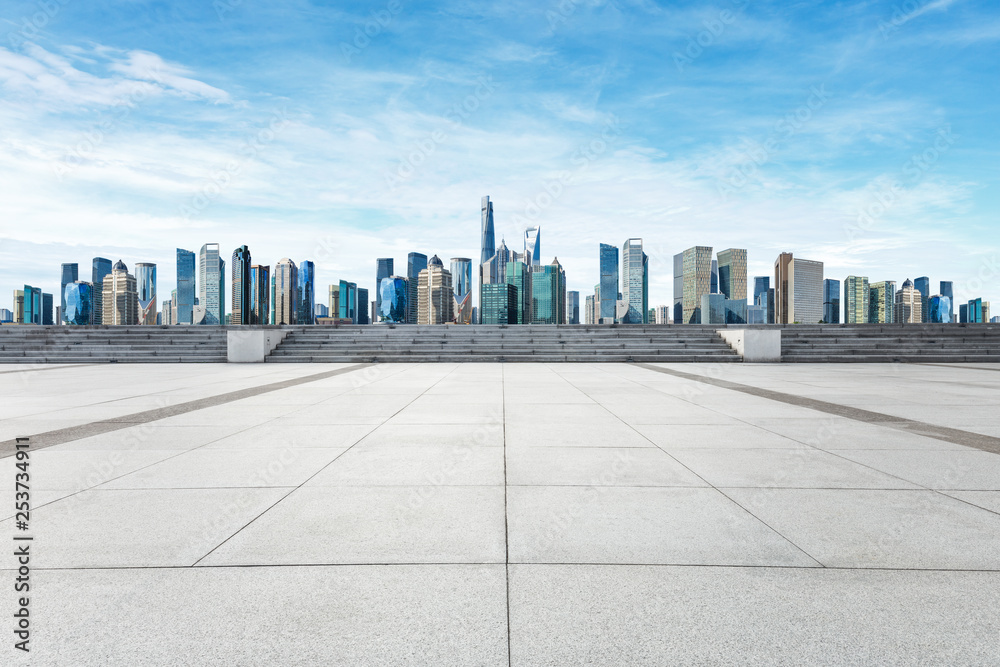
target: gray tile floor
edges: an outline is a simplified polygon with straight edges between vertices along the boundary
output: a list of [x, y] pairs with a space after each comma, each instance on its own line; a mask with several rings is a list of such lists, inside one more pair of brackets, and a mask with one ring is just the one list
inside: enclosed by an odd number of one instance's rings
[[[77, 427], [65, 442], [32, 452], [33, 665], [181, 664], [464, 665], [896, 664], [989, 665], [1000, 664], [1000, 456], [987, 451], [625, 364], [377, 365], [93, 436], [86, 425], [330, 371], [338, 365], [88, 365], [8, 374], [0, 390], [0, 440]], [[1000, 372], [959, 366], [736, 365], [677, 366], [682, 371], [980, 434], [999, 434]], [[13, 498], [14, 460], [0, 459], [5, 498]], [[15, 597], [6, 583], [0, 613], [11, 614]], [[9, 537], [15, 532], [7, 501], [1, 530]], [[21, 664], [7, 640], [0, 663]], [[8, 554], [0, 564], [10, 579], [15, 559]]]

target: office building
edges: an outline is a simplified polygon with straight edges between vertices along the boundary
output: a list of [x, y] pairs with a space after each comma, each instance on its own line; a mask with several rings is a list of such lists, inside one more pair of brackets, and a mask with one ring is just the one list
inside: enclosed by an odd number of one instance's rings
[[513, 284], [507, 283], [484, 284], [482, 292], [483, 302], [481, 312], [482, 324], [516, 324], [517, 310], [518, 294], [517, 289]]
[[8, 324], [13, 323], [13, 311], [5, 308], [0, 308], [0, 324]]
[[580, 296], [579, 291], [567, 291], [567, 304], [566, 309], [568, 324], [580, 324]]
[[844, 283], [844, 323], [849, 324], [863, 324], [869, 322], [870, 300], [870, 289], [868, 276], [848, 276]]
[[64, 314], [67, 312], [67, 305], [65, 300], [66, 286], [79, 280], [79, 267], [77, 263], [62, 263], [61, 268], [60, 307], [61, 318], [60, 319], [60, 324], [68, 323]]
[[948, 298], [951, 305], [952, 319], [951, 321], [955, 321], [956, 315], [954, 311], [956, 303], [954, 298], [953, 285], [953, 281], [940, 281], [940, 286], [939, 293], [940, 295]]
[[41, 325], [54, 325], [53, 312], [53, 307], [54, 303], [52, 294], [43, 292], [41, 296]]
[[377, 302], [378, 308], [378, 321], [394, 324], [405, 323], [407, 318], [408, 282], [406, 278], [398, 276], [387, 276], [380, 284], [380, 297]]
[[726, 299], [723, 293], [724, 303], [723, 302], [724, 311], [725, 324], [746, 324], [748, 315], [748, 305], [746, 299]]
[[394, 273], [394, 258], [377, 258], [376, 263], [376, 307], [380, 310], [381, 298], [381, 292], [380, 288], [383, 279], [393, 275]]
[[755, 318], [759, 317], [759, 312], [763, 312], [763, 321], [758, 323], [762, 324], [771, 323], [771, 317], [773, 314], [773, 309], [769, 307], [770, 295], [770, 276], [756, 276], [754, 279], [754, 287], [752, 307], [760, 308], [760, 311], [750, 311], [748, 308], [748, 324], [751, 317]]
[[896, 281], [883, 281], [870, 284], [869, 291], [869, 323], [878, 324], [894, 323], [894, 303], [896, 288]]
[[927, 321], [931, 323], [952, 323], [952, 308], [951, 301], [949, 297], [938, 294], [930, 296], [928, 300], [929, 313]]
[[334, 316], [342, 320], [348, 320], [352, 323], [357, 323], [357, 311], [358, 307], [357, 290], [357, 284], [344, 280], [340, 280], [338, 284], [338, 289], [337, 310]]
[[594, 295], [588, 295], [585, 297], [584, 314], [584, 324], [595, 324], [594, 317], [595, 299]]
[[157, 278], [156, 263], [135, 263], [135, 277], [137, 288], [138, 310], [138, 323], [142, 325], [156, 325], [157, 316]]
[[710, 293], [715, 294], [720, 294], [719, 287], [718, 260], [714, 259], [711, 262], [711, 272]]
[[673, 256], [673, 291], [672, 318], [673, 322], [678, 324], [683, 322], [683, 265], [684, 253], [680, 253]]
[[133, 325], [138, 324], [139, 312], [137, 284], [136, 279], [133, 275], [128, 273], [126, 265], [120, 260], [113, 266], [111, 274], [104, 279], [102, 285], [103, 289], [102, 304], [103, 309], [102, 318], [102, 325]]
[[271, 324], [270, 319], [270, 265], [252, 265], [250, 269], [250, 324], [259, 325]]
[[92, 323], [94, 317], [92, 311], [94, 306], [93, 297], [93, 288], [91, 283], [83, 281], [76, 281], [66, 285], [64, 289], [63, 301], [66, 305], [63, 311], [63, 322], [68, 325], [84, 326]]
[[824, 319], [824, 305], [823, 263], [815, 261], [794, 258], [791, 253], [782, 253], [775, 262], [775, 322], [779, 324], [815, 324]]
[[313, 261], [304, 260], [297, 266], [297, 324], [315, 324], [315, 266]]
[[908, 279], [903, 282], [901, 289], [896, 292], [894, 306], [894, 320], [896, 323], [907, 324], [922, 323], [922, 298], [921, 294], [915, 287], [911, 280]]
[[689, 324], [698, 324], [702, 322], [701, 315], [702, 299], [703, 295], [712, 293], [712, 251], [712, 247], [702, 246], [697, 246], [685, 250], [682, 254], [682, 313], [681, 322]]
[[435, 254], [428, 262], [427, 268], [420, 272], [418, 279], [418, 324], [446, 324], [454, 321], [454, 299], [452, 277], [450, 271], [444, 269], [443, 263]]
[[408, 254], [406, 279], [408, 292], [407, 297], [407, 308], [405, 322], [409, 324], [416, 324], [418, 317], [418, 304], [417, 291], [419, 283], [419, 276], [420, 272], [427, 268], [428, 257], [422, 253], [412, 252]]
[[671, 315], [672, 307], [670, 306], [663, 305], [655, 307], [654, 323], [658, 325], [665, 325], [671, 323]]
[[92, 323], [97, 324], [101, 324], [103, 309], [102, 303], [103, 293], [103, 279], [112, 272], [112, 263], [108, 258], [96, 257], [92, 259], [92, 272], [91, 279], [93, 299], [92, 319]]
[[452, 276], [455, 322], [459, 324], [471, 324], [473, 303], [472, 294], [472, 261], [468, 258], [450, 258], [450, 271]]
[[219, 325], [225, 322], [225, 288], [226, 280], [225, 263], [221, 256], [219, 243], [209, 243], [202, 246], [198, 255], [197, 303], [201, 306], [202, 317], [196, 322], [209, 325]]
[[315, 318], [325, 318], [329, 317], [329, 311], [328, 307], [324, 304], [320, 303], [315, 303]]
[[298, 279], [298, 269], [295, 263], [288, 258], [282, 258], [275, 266], [272, 278], [272, 292], [271, 299], [273, 312], [272, 323], [280, 325], [296, 324], [297, 312]]
[[767, 307], [760, 305], [747, 306], [747, 313], [746, 324], [767, 324]]
[[959, 323], [964, 324], [969, 322], [968, 315], [969, 311], [968, 304], [959, 304], [959, 315], [958, 319]]
[[540, 226], [526, 228], [524, 236], [523, 261], [530, 266], [539, 266], [541, 263]]
[[840, 324], [840, 281], [833, 279], [825, 279], [823, 282], [823, 322], [830, 324]]
[[614, 245], [601, 243], [599, 247], [600, 283], [599, 323], [612, 324], [616, 322], [616, 304], [619, 297], [619, 249]]
[[565, 310], [566, 296], [566, 273], [556, 257], [551, 264], [543, 266], [539, 265], [532, 268], [531, 275], [532, 307], [531, 324], [562, 324], [566, 322]]
[[508, 324], [525, 324], [530, 322], [532, 309], [531, 304], [531, 268], [520, 260], [507, 262], [505, 272], [505, 283], [512, 285], [516, 288], [516, 302], [511, 308], [511, 312]]
[[360, 325], [365, 325], [370, 324], [370, 317], [369, 292], [367, 288], [357, 288], [357, 318], [356, 323]]
[[252, 260], [250, 252], [247, 246], [243, 245], [233, 251], [231, 266], [231, 290], [232, 294], [231, 311], [231, 325], [246, 325], [251, 324], [251, 300], [250, 279]]
[[177, 248], [176, 253], [176, 267], [177, 293], [174, 301], [176, 312], [175, 324], [193, 324], [195, 297], [195, 254], [191, 251]]
[[747, 300], [747, 250], [731, 248], [717, 252], [718, 289], [728, 300]]
[[[626, 241], [622, 249], [622, 300], [626, 307], [625, 316], [620, 321], [624, 323], [640, 324], [648, 322], [648, 256], [644, 253], [641, 239], [633, 238]], [[744, 299], [745, 297], [745, 278], [744, 280]]]
[[701, 324], [726, 324], [726, 301], [725, 296], [720, 293], [707, 293], [702, 295], [702, 302], [699, 311]]
[[481, 198], [481, 249], [480, 264], [486, 263], [496, 253], [495, 242], [494, 215], [493, 206], [488, 195]]
[[990, 318], [989, 315], [989, 302], [984, 302], [982, 298], [977, 298], [968, 301], [967, 319], [968, 323], [988, 323]]
[[922, 322], [927, 322], [929, 318], [929, 312], [928, 301], [930, 293], [930, 278], [925, 276], [923, 277], [919, 277], [913, 281], [913, 287], [921, 294], [922, 314]]

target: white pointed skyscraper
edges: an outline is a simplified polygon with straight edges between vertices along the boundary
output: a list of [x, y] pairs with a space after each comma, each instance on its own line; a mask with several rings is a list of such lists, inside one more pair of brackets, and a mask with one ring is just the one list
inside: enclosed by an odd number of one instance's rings
[[540, 226], [526, 228], [524, 242], [524, 263], [530, 265], [540, 265]]
[[488, 196], [484, 196], [481, 201], [481, 256], [480, 263], [486, 263], [495, 253], [495, 233], [494, 226], [493, 205]]

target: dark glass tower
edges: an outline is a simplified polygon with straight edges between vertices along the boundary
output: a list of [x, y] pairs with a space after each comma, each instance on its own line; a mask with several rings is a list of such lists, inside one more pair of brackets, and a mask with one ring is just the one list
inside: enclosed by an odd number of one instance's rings
[[377, 258], [376, 283], [376, 309], [377, 313], [381, 313], [381, 286], [382, 280], [394, 274], [394, 262], [393, 258]]
[[493, 205], [488, 196], [483, 196], [481, 202], [481, 256], [480, 263], [486, 263], [495, 253], [495, 239]]
[[177, 279], [177, 294], [176, 309], [177, 315], [176, 324], [193, 324], [193, 310], [195, 298], [195, 252], [177, 248], [176, 253]]
[[305, 259], [299, 265], [298, 270], [297, 305], [298, 311], [297, 324], [315, 324], [315, 269], [314, 262]]
[[601, 323], [614, 323], [616, 316], [616, 308], [619, 292], [619, 258], [617, 246], [602, 243], [599, 250], [600, 278], [600, 303], [598, 309]]
[[110, 274], [112, 269], [112, 263], [108, 258], [97, 257], [92, 259], [92, 275], [91, 279], [93, 294], [92, 307], [91, 312], [93, 324], [101, 324], [103, 307], [103, 279]]
[[232, 281], [232, 306], [230, 323], [234, 325], [246, 325], [251, 323], [251, 298], [250, 281], [251, 255], [247, 245], [243, 245], [234, 250], [232, 257], [231, 275]]
[[64, 294], [66, 309], [64, 313], [64, 322], [69, 325], [88, 325], [92, 323], [93, 291], [90, 283], [77, 281], [67, 285]]
[[923, 276], [914, 280], [914, 288], [921, 294], [922, 312], [922, 322], [929, 322], [929, 306], [928, 301], [930, 294], [930, 288], [929, 290], [930, 281], [929, 277]]
[[824, 311], [823, 320], [827, 323], [832, 324], [836, 324], [840, 323], [840, 305], [841, 301], [840, 296], [840, 281], [833, 279], [825, 279], [823, 285], [823, 307]]
[[408, 294], [407, 297], [407, 309], [405, 322], [411, 324], [417, 324], [418, 308], [418, 293], [419, 273], [428, 267], [428, 260], [426, 255], [421, 253], [412, 252], [408, 254], [407, 267]]
[[61, 314], [62, 312], [60, 325], [68, 322], [65, 315], [67, 307], [65, 298], [66, 286], [79, 280], [78, 263], [65, 263], [61, 265], [61, 288], [60, 292]]

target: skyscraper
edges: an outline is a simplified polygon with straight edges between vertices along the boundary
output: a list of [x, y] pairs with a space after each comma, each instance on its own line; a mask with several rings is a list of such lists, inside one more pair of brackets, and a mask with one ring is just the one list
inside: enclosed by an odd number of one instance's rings
[[63, 311], [64, 323], [68, 325], [90, 325], [93, 321], [93, 289], [91, 283], [87, 282], [76, 281], [65, 286], [64, 293], [64, 298], [67, 308]]
[[953, 290], [953, 285], [952, 281], [940, 281], [940, 287], [939, 291], [940, 295], [949, 299], [950, 309], [953, 319], [948, 321], [950, 322], [955, 320], [955, 315], [954, 310], [955, 306], [955, 302]]
[[175, 302], [177, 315], [175, 323], [180, 324], [193, 324], [193, 309], [195, 301], [195, 254], [191, 251], [177, 248], [176, 253], [177, 295]]
[[600, 282], [599, 323], [613, 324], [616, 320], [616, 306], [620, 291], [619, 284], [619, 252], [617, 246], [601, 243], [599, 251], [600, 273]]
[[380, 310], [381, 300], [381, 291], [380, 287], [383, 279], [394, 274], [394, 260], [391, 258], [377, 258], [376, 279], [376, 307]]
[[273, 324], [283, 325], [296, 323], [297, 309], [298, 273], [296, 264], [288, 258], [282, 258], [275, 266], [274, 273], [272, 277], [272, 301], [274, 312]]
[[840, 305], [840, 281], [833, 279], [825, 279], [823, 282], [823, 322], [830, 324], [839, 324], [841, 308]]
[[848, 276], [844, 283], [844, 322], [848, 324], [862, 324], [869, 322], [869, 309], [870, 289], [868, 277]]
[[[623, 297], [626, 307], [626, 316], [621, 320], [625, 323], [641, 324], [648, 323], [648, 256], [643, 252], [642, 239], [633, 238], [626, 241], [622, 249], [622, 283]], [[744, 300], [745, 298], [745, 276], [744, 278]]]
[[753, 305], [762, 309], [762, 311], [754, 311], [756, 317], [757, 312], [763, 312], [762, 322], [750, 321], [751, 318], [748, 310], [748, 323], [758, 323], [762, 324], [769, 323], [773, 323], [773, 309], [770, 297], [770, 276], [755, 276], [754, 282]]
[[781, 324], [790, 324], [794, 323], [813, 324], [820, 322], [824, 316], [824, 307], [823, 263], [814, 261], [793, 258], [792, 253], [782, 253], [775, 263], [776, 315], [775, 322]]
[[529, 265], [540, 265], [541, 258], [540, 241], [540, 226], [526, 228], [524, 239], [524, 262]]
[[61, 265], [61, 286], [60, 290], [61, 318], [60, 324], [67, 323], [66, 313], [67, 311], [67, 305], [65, 300], [66, 286], [79, 280], [79, 268], [77, 263], [65, 263]]
[[137, 288], [138, 308], [138, 323], [144, 325], [155, 325], [157, 312], [156, 263], [135, 263], [135, 276]]
[[927, 322], [929, 315], [928, 299], [930, 294], [930, 278], [925, 276], [914, 279], [913, 287], [921, 294], [922, 316], [922, 322]]
[[726, 300], [724, 295], [720, 293], [706, 293], [702, 295], [702, 304], [700, 308], [700, 324], [726, 324]]
[[443, 268], [443, 262], [435, 255], [428, 262], [427, 268], [420, 272], [418, 290], [418, 324], [446, 324], [454, 321], [454, 296], [451, 272]]
[[297, 324], [315, 324], [315, 266], [313, 261], [304, 260], [298, 265], [297, 280]]
[[731, 248], [717, 252], [718, 280], [719, 291], [729, 300], [747, 300], [747, 249], [741, 249]]
[[344, 280], [340, 280], [338, 286], [339, 295], [337, 301], [338, 313], [334, 316], [344, 320], [348, 320], [352, 323], [357, 323], [358, 302], [357, 295], [357, 284]]
[[416, 324], [418, 317], [418, 303], [417, 292], [419, 281], [419, 273], [427, 267], [427, 257], [424, 253], [409, 252], [407, 262], [407, 287], [408, 291], [406, 303], [406, 307], [405, 322], [409, 324]]
[[204, 311], [204, 316], [202, 320], [203, 324], [223, 324], [225, 320], [225, 261], [221, 258], [219, 243], [209, 243], [202, 246], [199, 252], [198, 273], [198, 302]]
[[518, 298], [517, 289], [513, 284], [505, 283], [484, 284], [482, 293], [483, 303], [481, 310], [481, 324], [515, 324], [517, 317], [516, 311]]
[[967, 305], [968, 323], [989, 323], [989, 302], [984, 302], [982, 298], [976, 298], [969, 301]]
[[531, 273], [532, 285], [532, 309], [531, 324], [564, 324], [566, 320], [565, 308], [566, 298], [566, 274], [556, 257], [551, 264], [534, 268]]
[[452, 258], [450, 262], [450, 270], [452, 278], [454, 305], [455, 322], [461, 324], [471, 324], [472, 320], [472, 263], [470, 258]]
[[102, 305], [103, 293], [103, 279], [112, 272], [112, 262], [108, 259], [100, 257], [95, 257], [92, 261], [92, 274], [91, 278], [93, 297], [92, 323], [101, 325], [103, 309]]
[[407, 303], [409, 291], [406, 278], [399, 276], [388, 276], [380, 282], [380, 295], [378, 315], [379, 321], [389, 323], [405, 323], [407, 315]]
[[250, 252], [247, 246], [243, 245], [234, 250], [232, 257], [231, 270], [232, 287], [231, 324], [236, 325], [246, 325], [251, 324], [251, 305], [250, 272], [252, 261]]
[[487, 262], [495, 253], [495, 237], [493, 205], [488, 196], [483, 196], [481, 202], [481, 253], [480, 264]]
[[520, 260], [506, 263], [505, 283], [512, 285], [516, 288], [516, 302], [511, 308], [508, 317], [508, 324], [525, 324], [530, 322], [531, 316], [531, 277], [532, 273], [530, 267]]
[[711, 284], [710, 289], [712, 294], [717, 294], [721, 293], [719, 290], [719, 279], [718, 260], [714, 259], [711, 262]]
[[675, 323], [679, 324], [683, 322], [683, 307], [684, 299], [683, 286], [684, 284], [683, 279], [684, 253], [680, 253], [673, 256], [673, 303], [672, 318]]
[[103, 302], [102, 324], [107, 325], [132, 325], [137, 324], [139, 315], [137, 285], [135, 277], [127, 272], [127, 267], [120, 259], [113, 267], [111, 274], [105, 278], [102, 284], [103, 290]]
[[258, 325], [269, 324], [270, 304], [270, 265], [252, 265], [250, 271], [250, 302], [251, 324]]
[[951, 323], [952, 319], [952, 307], [950, 298], [939, 294], [929, 297], [928, 301], [930, 312], [928, 318], [928, 322], [933, 323]]
[[584, 324], [595, 324], [594, 319], [595, 299], [594, 295], [588, 295], [585, 297], [584, 314]]
[[877, 324], [894, 323], [894, 304], [896, 281], [883, 281], [870, 284], [869, 291], [869, 323]]
[[579, 291], [567, 291], [567, 304], [566, 308], [567, 312], [567, 324], [580, 324], [580, 295]]
[[682, 292], [683, 296], [682, 323], [698, 324], [702, 322], [701, 315], [702, 295], [712, 293], [712, 247], [702, 246], [695, 246], [684, 251], [682, 261]]
[[41, 325], [54, 325], [53, 312], [53, 294], [42, 292], [41, 299]]
[[370, 324], [369, 301], [369, 294], [368, 289], [359, 287], [357, 290], [357, 318], [356, 323], [360, 325], [365, 325]]
[[901, 288], [895, 295], [894, 310], [894, 319], [896, 323], [909, 324], [920, 323], [923, 321], [922, 314], [922, 295], [914, 286], [912, 280], [906, 279]]

